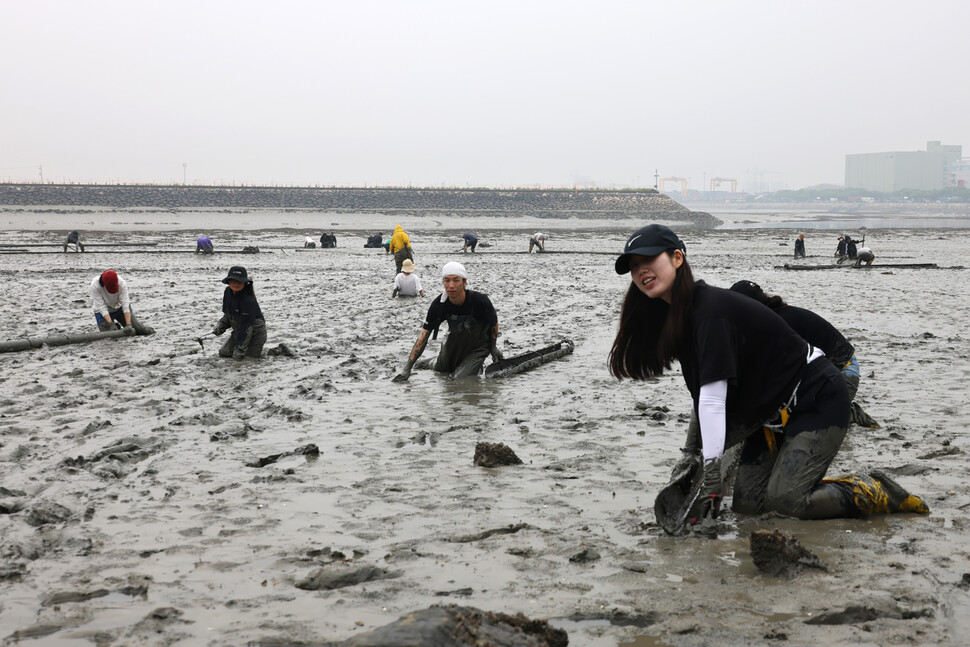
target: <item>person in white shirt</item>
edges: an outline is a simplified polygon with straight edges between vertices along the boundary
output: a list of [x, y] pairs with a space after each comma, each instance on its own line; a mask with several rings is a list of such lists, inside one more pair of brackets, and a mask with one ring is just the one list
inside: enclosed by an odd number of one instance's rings
[[129, 334], [151, 335], [154, 331], [150, 328], [143, 326], [134, 316], [131, 310], [130, 300], [126, 281], [117, 275], [115, 271], [110, 269], [93, 278], [90, 287], [90, 292], [93, 303], [93, 309], [98, 329], [103, 332], [123, 328]]
[[396, 276], [392, 293], [392, 298], [397, 296], [408, 297], [425, 296], [419, 277], [414, 273], [415, 265], [411, 259], [405, 259], [402, 265], [402, 271]]
[[861, 266], [864, 262], [868, 266], [872, 265], [875, 257], [870, 248], [864, 246], [858, 249], [855, 265], [857, 267]]
[[532, 253], [533, 247], [537, 247], [538, 252], [544, 252], [545, 235], [541, 232], [537, 232], [531, 236], [529, 246], [529, 253]]

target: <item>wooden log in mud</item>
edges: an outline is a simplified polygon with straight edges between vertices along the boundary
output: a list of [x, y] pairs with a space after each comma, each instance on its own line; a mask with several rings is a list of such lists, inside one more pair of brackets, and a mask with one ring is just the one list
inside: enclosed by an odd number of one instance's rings
[[799, 270], [803, 271], [812, 270], [847, 269], [949, 269], [947, 268], [940, 268], [937, 264], [933, 263], [897, 264], [862, 265], [858, 266], [845, 264], [841, 265], [836, 264], [828, 265], [796, 265], [787, 263], [782, 266], [775, 266], [774, 269], [795, 270]]
[[485, 371], [485, 378], [506, 377], [523, 372], [572, 353], [574, 349], [574, 343], [570, 340], [563, 340], [543, 348], [497, 362], [489, 365]]
[[26, 337], [19, 339], [0, 342], [0, 353], [7, 352], [15, 352], [48, 346], [57, 346], [86, 343], [107, 339], [121, 338], [135, 335], [129, 335], [122, 329], [102, 332], [56, 335], [45, 337]]

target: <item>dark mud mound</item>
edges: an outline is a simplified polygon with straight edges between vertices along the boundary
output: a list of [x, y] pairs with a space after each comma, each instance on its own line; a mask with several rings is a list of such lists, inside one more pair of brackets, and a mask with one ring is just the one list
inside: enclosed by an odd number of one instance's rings
[[483, 442], [476, 445], [473, 462], [475, 466], [485, 467], [489, 468], [506, 465], [516, 465], [524, 463], [514, 452], [513, 450], [503, 443], [485, 443]]
[[388, 625], [340, 644], [344, 647], [455, 647], [488, 645], [494, 647], [565, 647], [568, 643], [568, 635], [564, 630], [553, 628], [547, 621], [530, 619], [522, 614], [511, 615], [487, 612], [471, 607], [453, 606], [446, 607], [434, 606], [411, 613]]
[[750, 551], [753, 560], [758, 569], [770, 575], [791, 578], [807, 569], [815, 569], [827, 572], [827, 566], [817, 557], [802, 546], [798, 540], [788, 533], [777, 530], [756, 530], [751, 533], [750, 544]]

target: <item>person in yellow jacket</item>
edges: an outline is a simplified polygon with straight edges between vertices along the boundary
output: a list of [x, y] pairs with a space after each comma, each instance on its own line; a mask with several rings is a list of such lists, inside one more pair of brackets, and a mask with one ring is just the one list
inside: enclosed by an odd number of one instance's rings
[[404, 231], [402, 227], [397, 225], [389, 242], [389, 246], [388, 251], [394, 254], [394, 258], [396, 266], [396, 274], [401, 274], [403, 261], [410, 258], [413, 262], [413, 255], [411, 247], [409, 237]]

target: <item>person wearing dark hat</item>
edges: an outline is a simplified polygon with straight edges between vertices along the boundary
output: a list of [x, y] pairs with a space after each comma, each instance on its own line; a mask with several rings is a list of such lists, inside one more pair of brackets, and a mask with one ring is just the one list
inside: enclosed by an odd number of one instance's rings
[[474, 253], [478, 243], [478, 239], [475, 234], [470, 232], [464, 234], [463, 239], [464, 245], [463, 249], [463, 253], [467, 252], [470, 247], [472, 253]]
[[810, 344], [822, 350], [826, 357], [842, 373], [848, 389], [851, 403], [850, 422], [869, 427], [879, 427], [878, 423], [870, 417], [854, 399], [859, 387], [861, 373], [854, 347], [835, 326], [813, 311], [787, 304], [781, 296], [765, 294], [759, 285], [751, 281], [741, 280], [732, 285], [730, 289], [753, 299], [765, 305], [777, 314], [797, 333]]
[[442, 268], [442, 280], [444, 292], [432, 302], [419, 336], [410, 353], [404, 369], [392, 379], [399, 382], [407, 380], [415, 363], [424, 351], [429, 337], [435, 340], [441, 323], [448, 322], [449, 331], [435, 362], [434, 370], [454, 378], [468, 377], [480, 374], [486, 358], [490, 355], [494, 361], [502, 361], [504, 357], [497, 347], [498, 327], [497, 313], [487, 295], [467, 289], [467, 271], [461, 263], [449, 262]]
[[800, 233], [796, 239], [794, 245], [794, 258], [806, 258], [805, 242], [804, 244], [805, 237], [805, 233]]
[[840, 236], [838, 239], [837, 249], [834, 255], [837, 257], [837, 263], [842, 264], [848, 257], [847, 251], [848, 241], [846, 236]]
[[206, 236], [201, 236], [197, 238], [197, 247], [195, 251], [196, 254], [210, 255], [214, 253], [214, 247], [210, 238]]
[[81, 242], [78, 230], [72, 230], [67, 236], [62, 250], [66, 253], [69, 245], [73, 245], [75, 253], [76, 251], [84, 252], [84, 246]]
[[127, 282], [113, 270], [109, 269], [92, 279], [89, 290], [92, 298], [94, 314], [99, 331], [103, 332], [122, 328], [129, 334], [149, 335], [154, 332], [151, 328], [144, 326], [137, 320], [132, 312]]
[[615, 263], [617, 274], [630, 273], [632, 280], [622, 305], [619, 328], [609, 356], [610, 372], [618, 378], [650, 379], [661, 375], [678, 360], [700, 424], [702, 460], [698, 462], [696, 486], [687, 501], [681, 522], [695, 523], [718, 514], [722, 492], [721, 458], [726, 447], [742, 444], [732, 508], [745, 515], [772, 512], [808, 519], [864, 516], [878, 512], [928, 512], [927, 506], [880, 471], [826, 482], [822, 480], [843, 441], [849, 422], [849, 398], [845, 383], [834, 366], [767, 307], [739, 294], [694, 280], [686, 255], [686, 247], [673, 231], [663, 225], [650, 225], [633, 232]]
[[267, 339], [265, 321], [255, 296], [252, 279], [248, 275], [246, 269], [241, 266], [233, 266], [222, 281], [227, 286], [223, 295], [222, 317], [212, 332], [216, 337], [231, 328], [233, 332], [219, 351], [220, 357], [232, 357], [240, 361], [243, 357], [258, 358]]

